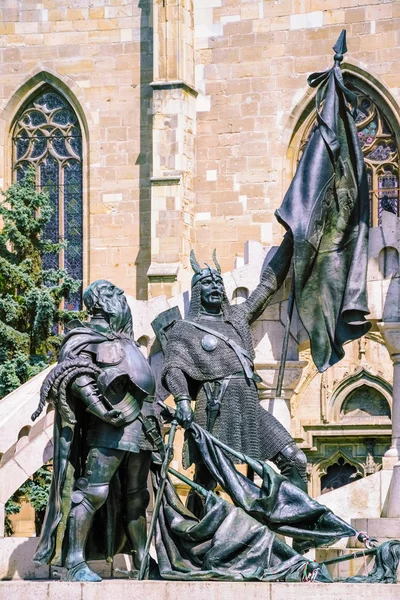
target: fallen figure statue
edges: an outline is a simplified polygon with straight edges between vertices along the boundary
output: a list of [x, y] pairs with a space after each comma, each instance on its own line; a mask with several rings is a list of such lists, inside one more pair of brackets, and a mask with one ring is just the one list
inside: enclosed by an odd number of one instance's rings
[[[170, 468], [169, 472], [186, 483], [203, 498], [205, 516], [199, 520], [182, 503], [168, 477], [163, 483], [163, 493], [156, 517], [155, 542], [158, 564], [153, 566], [148, 576], [165, 579], [180, 580], [297, 581], [333, 582], [325, 565], [305, 558], [302, 553], [313, 547], [329, 546], [342, 537], [356, 537], [370, 548], [370, 540], [366, 534], [357, 531], [325, 506], [321, 505], [266, 464], [241, 455], [240, 460], [252, 467], [263, 483], [259, 486], [238, 471], [228, 455], [235, 453], [198, 425], [193, 422], [188, 431], [195, 443], [204, 463], [223, 490], [231, 497], [231, 504]], [[400, 553], [400, 542], [389, 551], [382, 546], [376, 549], [378, 566], [368, 578], [351, 578], [347, 581], [394, 582]], [[153, 485], [156, 496], [162, 479], [160, 466], [155, 462], [152, 468]], [[276, 533], [294, 538], [293, 548], [281, 540]], [[169, 419], [174, 415], [168, 409], [163, 412]], [[384, 558], [390, 555], [390, 562]]]

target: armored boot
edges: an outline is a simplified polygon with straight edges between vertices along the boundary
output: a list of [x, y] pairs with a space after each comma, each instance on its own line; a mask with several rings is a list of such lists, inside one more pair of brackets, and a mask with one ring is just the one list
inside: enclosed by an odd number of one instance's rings
[[127, 493], [127, 505], [125, 522], [127, 535], [131, 546], [133, 569], [139, 571], [143, 559], [147, 536], [146, 509], [149, 503], [150, 496], [147, 488], [139, 491], [135, 491]]
[[66, 578], [67, 581], [86, 581], [97, 582], [102, 579], [88, 567], [85, 558], [85, 549], [88, 537], [96, 511], [100, 508], [107, 498], [109, 488], [109, 484], [89, 484], [86, 478], [79, 478], [76, 483], [77, 490], [73, 492], [72, 497], [73, 507], [70, 512], [69, 519], [69, 535], [68, 550], [65, 562], [65, 565], [68, 570]]
[[307, 478], [306, 474], [307, 464], [307, 458], [303, 451], [297, 447], [294, 442], [284, 447], [272, 460], [277, 466], [282, 474], [288, 478], [290, 482], [299, 487], [302, 491], [307, 492]]

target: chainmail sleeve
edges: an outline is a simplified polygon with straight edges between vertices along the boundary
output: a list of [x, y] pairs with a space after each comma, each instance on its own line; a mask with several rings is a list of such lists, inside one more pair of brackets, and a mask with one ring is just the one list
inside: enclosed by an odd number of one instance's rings
[[184, 374], [180, 369], [176, 368], [170, 368], [165, 375], [165, 383], [168, 390], [174, 397], [181, 395], [189, 395], [189, 392], [187, 380]]
[[290, 267], [293, 250], [293, 238], [291, 232], [287, 232], [283, 240], [275, 254], [264, 268], [261, 275], [261, 281], [249, 297], [246, 302], [241, 305], [245, 310], [247, 314], [247, 319], [250, 324], [258, 318], [268, 305], [272, 297], [279, 289], [282, 285], [286, 277]]

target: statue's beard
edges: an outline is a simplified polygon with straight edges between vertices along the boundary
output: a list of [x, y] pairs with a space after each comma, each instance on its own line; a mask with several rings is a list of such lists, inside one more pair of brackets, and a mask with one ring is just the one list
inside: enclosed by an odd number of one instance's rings
[[111, 298], [102, 299], [102, 308], [107, 315], [111, 329], [116, 332], [120, 332], [132, 335], [133, 326], [132, 325], [132, 316], [130, 308], [126, 299], [122, 294]]

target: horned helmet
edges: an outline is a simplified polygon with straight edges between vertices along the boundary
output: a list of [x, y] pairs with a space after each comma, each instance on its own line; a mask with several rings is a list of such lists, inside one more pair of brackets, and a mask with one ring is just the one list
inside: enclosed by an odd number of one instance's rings
[[206, 267], [202, 269], [195, 256], [193, 248], [190, 253], [190, 261], [194, 274], [192, 278], [191, 285], [192, 289], [200, 281], [208, 277], [218, 280], [222, 282], [221, 268], [216, 256], [216, 250], [214, 249], [212, 256], [216, 269], [214, 269], [206, 263]]

